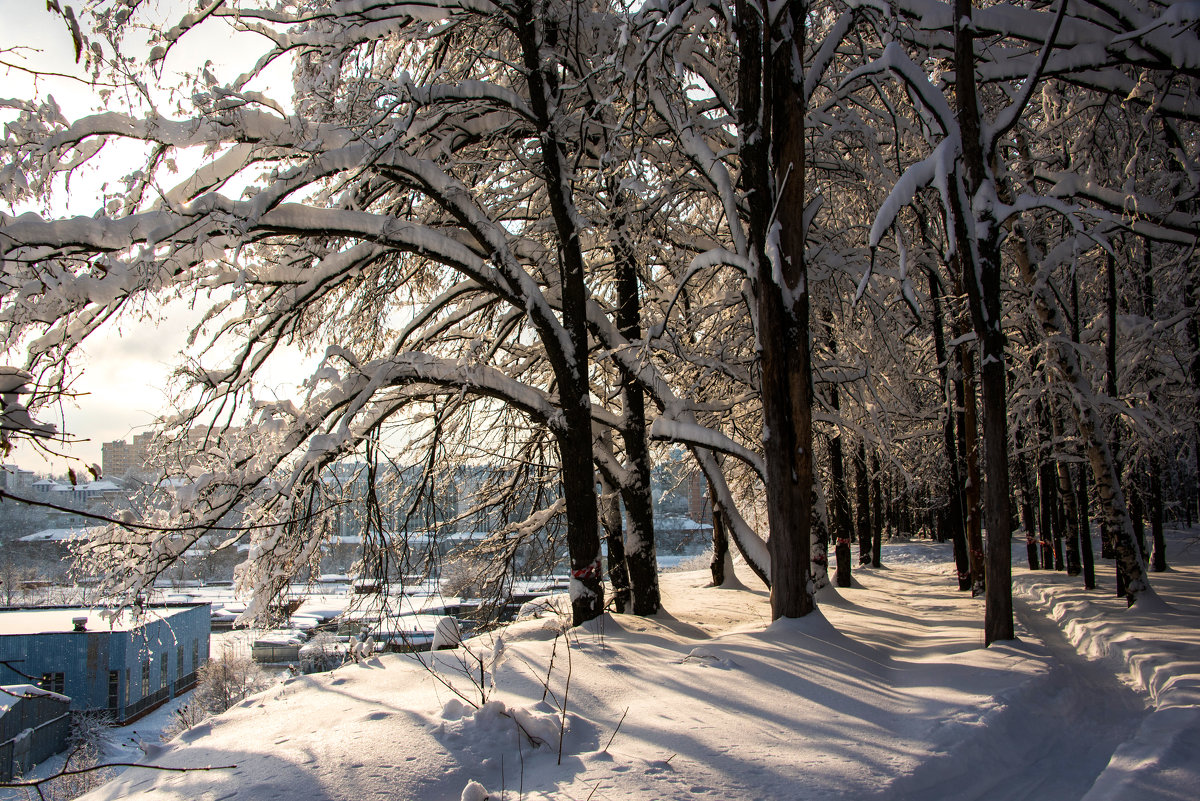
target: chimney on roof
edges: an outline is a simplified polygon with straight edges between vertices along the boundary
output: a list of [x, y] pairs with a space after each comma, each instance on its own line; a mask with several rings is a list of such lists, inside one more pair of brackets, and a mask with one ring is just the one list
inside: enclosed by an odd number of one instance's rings
[[86, 626], [89, 618], [85, 616], [71, 618], [74, 627], [74, 631], [81, 632], [87, 631]]

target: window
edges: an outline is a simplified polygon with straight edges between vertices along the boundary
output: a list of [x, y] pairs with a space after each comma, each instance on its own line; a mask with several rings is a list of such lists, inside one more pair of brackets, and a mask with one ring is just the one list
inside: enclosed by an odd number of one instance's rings
[[165, 689], [167, 688], [169, 680], [168, 651], [163, 651], [161, 655], [160, 676], [160, 688]]
[[124, 700], [126, 706], [128, 706], [130, 702], [131, 673], [130, 668], [126, 668], [124, 677], [125, 681]]
[[184, 658], [185, 654], [183, 645], [182, 644], [177, 647], [177, 666], [176, 668], [177, 676], [181, 677], [184, 673]]
[[120, 676], [119, 671], [109, 671], [108, 678], [108, 708], [114, 710], [118, 708], [120, 696], [119, 694]]
[[65, 674], [62, 672], [52, 672], [50, 673], [43, 673], [39, 683], [42, 688], [49, 691], [64, 694], [65, 680]]
[[192, 666], [193, 670], [198, 670], [199, 666], [199, 640], [194, 638], [192, 646]]
[[141, 697], [144, 698], [149, 695], [150, 679], [150, 662], [148, 658], [142, 662]]

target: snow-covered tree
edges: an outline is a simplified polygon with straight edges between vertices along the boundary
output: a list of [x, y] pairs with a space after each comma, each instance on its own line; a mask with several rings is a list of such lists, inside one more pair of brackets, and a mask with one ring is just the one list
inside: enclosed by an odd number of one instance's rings
[[[168, 111], [147, 91], [143, 107], [67, 121], [51, 104], [9, 101], [20, 115], [8, 128], [5, 169], [21, 196], [49, 193], [56, 177], [73, 172], [120, 139], [143, 145], [145, 163], [95, 217], [56, 221], [30, 215], [2, 218], [5, 262], [21, 272], [5, 283], [8, 343], [26, 343], [30, 368], [64, 375], [73, 350], [102, 324], [147, 296], [193, 294], [208, 298], [209, 359], [187, 367], [189, 407], [171, 422], [181, 431], [253, 415], [235, 446], [212, 452], [170, 514], [198, 526], [182, 537], [112, 531], [93, 545], [91, 555], [140, 568], [120, 576], [117, 589], [135, 591], [168, 565], [211, 522], [239, 504], [248, 505], [253, 545], [241, 577], [262, 607], [319, 548], [321, 528], [308, 523], [319, 507], [322, 471], [377, 437], [386, 424], [436, 400], [459, 396], [489, 399], [519, 411], [554, 435], [559, 465], [577, 623], [597, 615], [603, 606], [593, 473], [593, 423], [613, 427], [618, 421], [590, 402], [585, 255], [594, 226], [579, 212], [577, 169], [592, 121], [585, 103], [590, 51], [566, 35], [584, 23], [593, 37], [603, 35], [604, 16], [571, 4], [519, 2], [366, 6], [357, 3], [209, 4], [168, 30], [149, 57], [153, 66], [200, 27], [225, 22], [268, 43], [255, 67], [227, 84], [201, 69], [192, 93]], [[257, 399], [254, 378], [287, 341], [325, 352], [302, 405]], [[123, 3], [101, 4], [94, 21], [112, 44], [138, 19]], [[256, 82], [273, 61], [294, 60], [292, 96], [273, 99]], [[172, 172], [195, 152], [202, 166], [172, 182]]]

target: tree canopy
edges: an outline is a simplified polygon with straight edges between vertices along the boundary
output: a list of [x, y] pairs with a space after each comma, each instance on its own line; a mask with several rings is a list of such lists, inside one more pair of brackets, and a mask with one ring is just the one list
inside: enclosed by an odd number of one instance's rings
[[[1052, 492], [1077, 499], [1074, 544], [1088, 515], [1076, 465], [1084, 461], [1129, 600], [1152, 596], [1128, 496], [1156, 498], [1149, 481], [1171, 477], [1168, 502], [1193, 504], [1200, 467], [1200, 332], [1196, 262], [1200, 53], [1195, 3], [842, 1], [578, 3], [567, 0], [450, 0], [415, 2], [209, 0], [154, 33], [142, 58], [130, 46], [156, 23], [149, 3], [100, 0], [79, 16], [64, 7], [65, 33], [106, 86], [107, 109], [69, 120], [49, 96], [5, 99], [0, 185], [12, 213], [0, 215], [0, 318], [11, 379], [3, 389], [5, 436], [19, 440], [52, 434], [31, 417], [67, 391], [82, 342], [151, 299], [184, 298], [204, 311], [199, 359], [179, 366], [183, 406], [162, 423], [161, 442], [186, 451], [186, 484], [138, 530], [115, 525], [87, 547], [117, 592], [133, 598], [209, 529], [237, 510], [252, 541], [239, 578], [262, 610], [319, 554], [336, 500], [328, 472], [342, 460], [383, 451], [403, 466], [487, 460], [519, 467], [491, 489], [492, 504], [536, 486], [518, 521], [495, 532], [489, 553], [510, 559], [510, 541], [562, 520], [577, 624], [605, 607], [603, 527], [614, 591], [624, 581], [639, 614], [658, 610], [650, 477], [653, 442], [686, 447], [709, 493], [716, 521], [771, 590], [776, 617], [811, 611], [831, 542], [848, 583], [850, 538], [870, 531], [867, 483], [881, 479], [957, 533], [963, 565], [988, 585], [987, 640], [1012, 637], [1008, 534], [1033, 491], [1023, 460], [1054, 465]], [[245, 73], [226, 80], [204, 66], [166, 85], [173, 51], [224, 25], [261, 48]], [[63, 218], [28, 210], [61, 194], [79, 170], [132, 150], [140, 156], [88, 217]], [[320, 357], [299, 404], [265, 397], [259, 376], [291, 344]], [[615, 513], [597, 501], [597, 481], [622, 501]], [[272, 86], [283, 64], [292, 81]]]

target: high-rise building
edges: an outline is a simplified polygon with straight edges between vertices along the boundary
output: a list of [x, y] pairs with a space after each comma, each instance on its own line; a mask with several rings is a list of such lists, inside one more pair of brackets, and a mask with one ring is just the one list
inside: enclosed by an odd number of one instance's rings
[[132, 443], [121, 440], [102, 443], [102, 472], [107, 477], [119, 478], [128, 475], [147, 475], [152, 472], [149, 465], [149, 449], [154, 435], [150, 432], [134, 435]]

